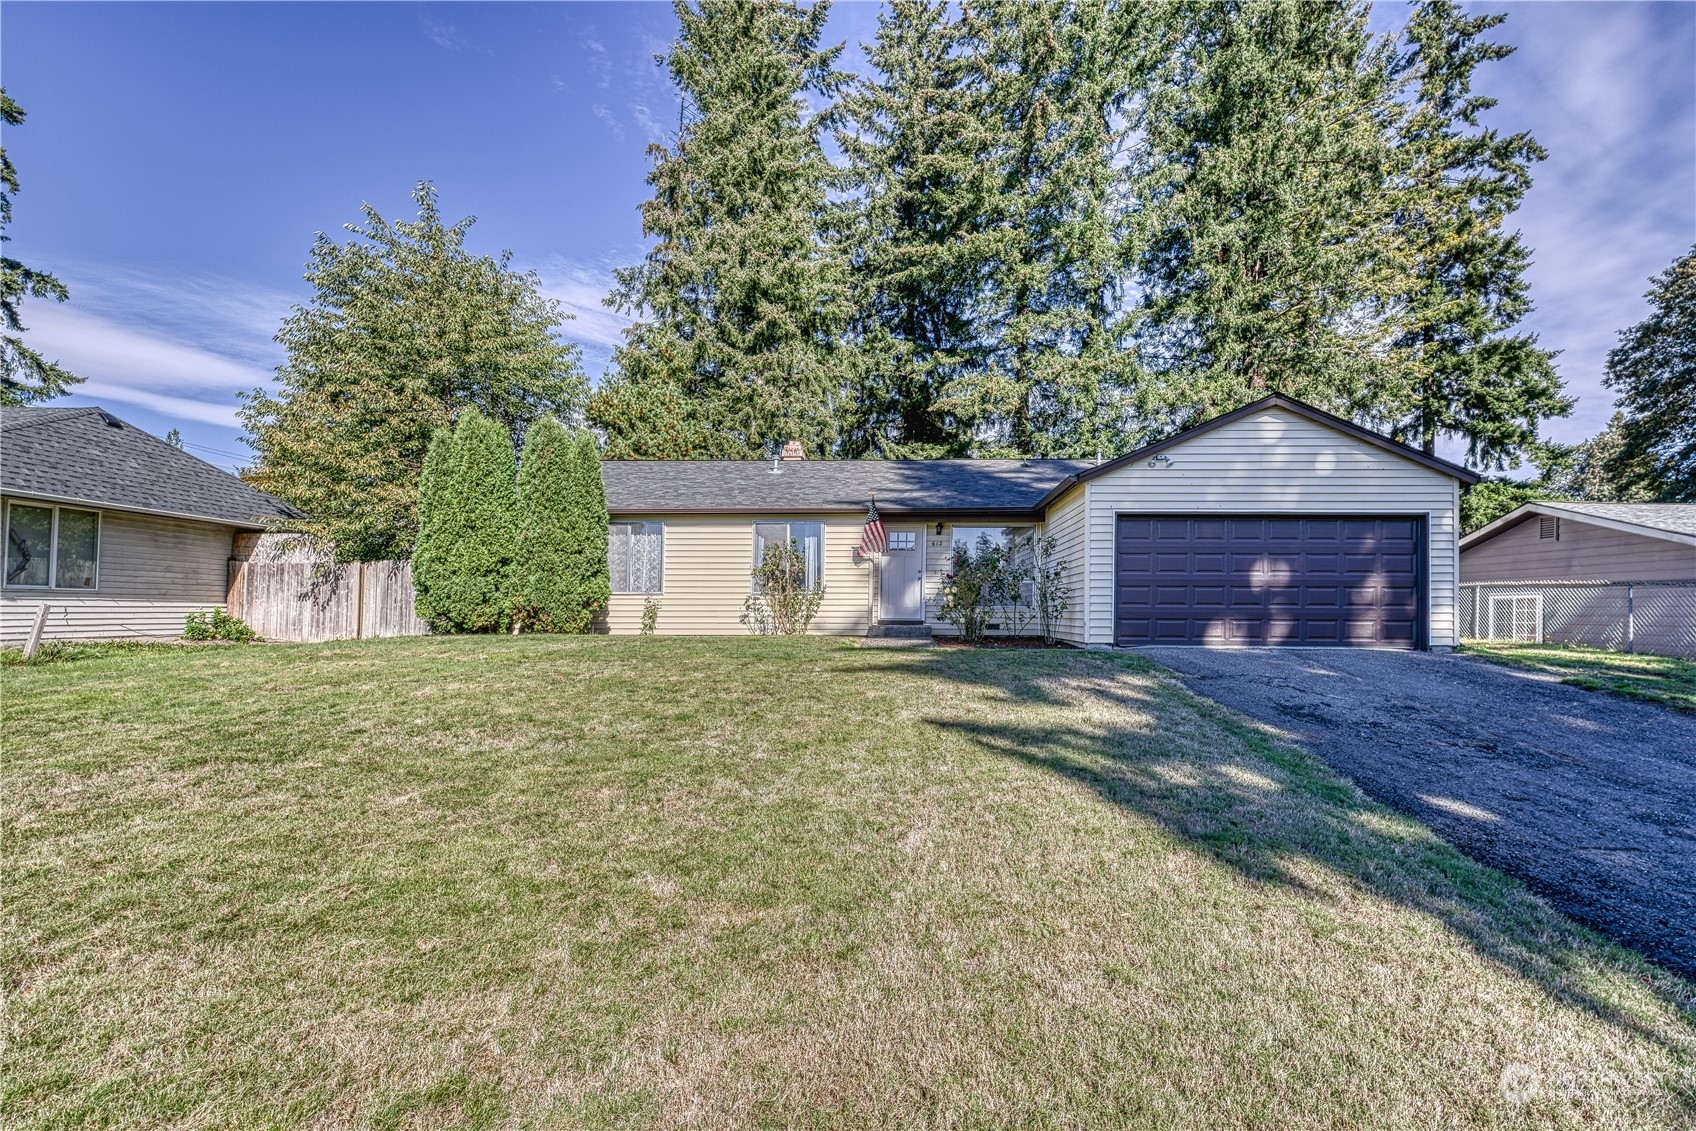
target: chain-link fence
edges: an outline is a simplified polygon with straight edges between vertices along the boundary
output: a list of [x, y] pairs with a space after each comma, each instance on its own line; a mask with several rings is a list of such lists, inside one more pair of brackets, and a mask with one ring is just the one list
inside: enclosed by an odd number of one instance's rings
[[1696, 582], [1494, 581], [1461, 585], [1461, 625], [1463, 638], [1578, 644], [1621, 651], [1696, 658]]

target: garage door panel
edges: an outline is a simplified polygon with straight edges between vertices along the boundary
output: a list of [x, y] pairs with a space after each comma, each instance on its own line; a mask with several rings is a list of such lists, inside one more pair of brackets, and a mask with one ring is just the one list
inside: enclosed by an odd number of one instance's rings
[[1419, 642], [1422, 623], [1418, 565], [1421, 525], [1418, 519], [1286, 515], [1282, 516], [1206, 516], [1122, 517], [1118, 531], [1116, 639], [1123, 643], [1202, 643], [1252, 645], [1302, 644], [1413, 647]]
[[1192, 531], [1191, 523], [1187, 520], [1179, 519], [1153, 521], [1151, 529], [1151, 537], [1157, 541], [1175, 541], [1187, 545], [1197, 540]]

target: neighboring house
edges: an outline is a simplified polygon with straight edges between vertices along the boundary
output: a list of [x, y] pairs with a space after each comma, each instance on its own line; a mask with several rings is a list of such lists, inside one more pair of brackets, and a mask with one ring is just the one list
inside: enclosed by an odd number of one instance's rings
[[[793, 540], [804, 550], [826, 593], [813, 630], [858, 636], [876, 624], [927, 624], [940, 633], [952, 631], [937, 618], [941, 587], [953, 543], [1041, 530], [1056, 537], [1074, 597], [1059, 636], [1078, 645], [1196, 644], [1448, 647], [1458, 643], [1459, 490], [1478, 476], [1288, 398], [1272, 396], [1113, 461], [1045, 460], [809, 461], [792, 456], [776, 461], [609, 461], [602, 465], [611, 521], [610, 560], [613, 592], [605, 626], [614, 633], [636, 632], [648, 597], [662, 601], [657, 631], [682, 634], [746, 632], [739, 620], [754, 564], [769, 540]], [[885, 562], [861, 561], [858, 552], [867, 503], [874, 495], [891, 540]]]
[[1463, 537], [1461, 557], [1462, 580], [1467, 583], [1497, 581], [1696, 581], [1696, 504], [1620, 504], [1538, 501], [1524, 505]]
[[26, 635], [42, 603], [49, 605], [48, 637], [56, 639], [179, 638], [188, 613], [224, 604], [234, 537], [298, 515], [286, 505], [217, 468], [99, 408], [0, 408], [0, 503], [5, 530], [4, 578], [0, 588], [0, 638], [15, 641]]

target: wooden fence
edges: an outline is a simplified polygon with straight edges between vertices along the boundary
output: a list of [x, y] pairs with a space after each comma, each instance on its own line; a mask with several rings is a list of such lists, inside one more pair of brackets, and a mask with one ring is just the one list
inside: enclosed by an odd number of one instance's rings
[[305, 642], [426, 634], [429, 626], [415, 615], [410, 563], [401, 561], [338, 564], [283, 536], [267, 535], [238, 540], [229, 568], [227, 611], [240, 618], [268, 641]]

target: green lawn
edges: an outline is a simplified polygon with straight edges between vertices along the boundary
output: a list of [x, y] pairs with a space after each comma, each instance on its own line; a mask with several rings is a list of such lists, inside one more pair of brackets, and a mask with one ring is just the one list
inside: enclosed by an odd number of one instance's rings
[[974, 1128], [1671, 1127], [1696, 1123], [1696, 989], [1577, 928], [1505, 877], [1464, 860], [1419, 825], [1371, 804], [1312, 759], [1250, 728], [1133, 657], [1064, 651], [873, 650], [834, 640], [500, 637], [118, 652], [4, 670], [6, 1037], [2, 1120], [7, 1127], [644, 1127]]
[[1496, 662], [1560, 676], [1561, 682], [1588, 690], [1610, 692], [1696, 714], [1696, 661], [1644, 654], [1629, 654], [1563, 644], [1516, 644], [1493, 641], [1468, 641], [1463, 650]]

